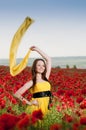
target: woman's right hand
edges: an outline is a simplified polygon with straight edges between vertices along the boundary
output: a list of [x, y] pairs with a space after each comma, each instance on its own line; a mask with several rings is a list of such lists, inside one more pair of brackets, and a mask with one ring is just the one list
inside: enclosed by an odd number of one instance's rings
[[38, 49], [38, 47], [34, 46], [32, 46], [31, 45], [30, 50], [35, 51], [39, 50]]
[[36, 46], [31, 46], [30, 49], [31, 50], [33, 51], [35, 47]]
[[38, 106], [39, 104], [37, 100], [34, 100], [30, 103], [33, 105], [34, 105]]

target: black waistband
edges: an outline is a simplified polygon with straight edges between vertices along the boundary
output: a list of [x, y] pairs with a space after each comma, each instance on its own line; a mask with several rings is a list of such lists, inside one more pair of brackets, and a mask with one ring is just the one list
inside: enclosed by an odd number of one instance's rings
[[44, 91], [42, 92], [38, 92], [33, 94], [33, 98], [37, 98], [44, 97], [51, 97], [51, 92], [49, 91]]

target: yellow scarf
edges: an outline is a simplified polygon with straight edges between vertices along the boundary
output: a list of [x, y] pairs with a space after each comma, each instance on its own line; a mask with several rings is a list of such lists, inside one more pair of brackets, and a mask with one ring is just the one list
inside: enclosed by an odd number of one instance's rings
[[26, 66], [28, 62], [28, 59], [31, 51], [30, 48], [23, 60], [17, 65], [16, 64], [16, 55], [18, 48], [19, 45], [22, 37], [28, 28], [33, 22], [33, 20], [31, 18], [27, 17], [26, 17], [24, 21], [20, 27], [15, 34], [12, 41], [10, 49], [10, 53], [9, 57], [10, 61], [9, 60], [10, 64], [10, 74], [13, 76], [15, 76], [19, 74]]

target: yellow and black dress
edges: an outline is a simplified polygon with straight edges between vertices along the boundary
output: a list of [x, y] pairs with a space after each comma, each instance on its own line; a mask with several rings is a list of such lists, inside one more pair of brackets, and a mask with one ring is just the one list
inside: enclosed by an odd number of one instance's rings
[[51, 91], [51, 84], [47, 81], [42, 81], [44, 82], [39, 82], [35, 84], [34, 88], [31, 88], [31, 92], [33, 95], [32, 101], [33, 100], [37, 100], [39, 105], [38, 106], [34, 105], [30, 106], [27, 107], [27, 111], [34, 112], [32, 111], [41, 109], [44, 115], [49, 111], [48, 107], [49, 109], [49, 103], [51, 94], [50, 89]]

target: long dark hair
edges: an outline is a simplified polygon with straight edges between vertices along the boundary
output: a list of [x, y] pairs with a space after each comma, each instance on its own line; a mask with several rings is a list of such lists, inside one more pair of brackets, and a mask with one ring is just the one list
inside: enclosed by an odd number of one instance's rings
[[46, 77], [46, 64], [44, 60], [40, 58], [35, 60], [34, 60], [31, 71], [32, 73], [33, 87], [36, 83], [36, 66], [37, 62], [41, 60], [42, 61], [43, 61], [45, 68], [44, 72], [42, 74], [42, 79], [46, 81], [48, 81], [48, 79]]
[[[42, 74], [42, 79], [49, 82], [51, 84], [48, 80], [46, 77], [46, 73], [47, 69], [46, 68], [46, 64], [44, 60], [42, 59], [37, 59], [35, 60], [34, 60], [31, 71], [32, 71], [32, 76], [33, 84], [32, 88], [34, 89], [34, 85], [36, 84], [36, 66], [37, 62], [41, 60], [42, 61], [43, 61], [45, 68], [44, 72]], [[48, 110], [50, 106], [49, 105], [52, 101], [52, 96], [53, 98], [52, 92], [49, 100], [48, 108]], [[51, 86], [52, 86], [53, 85], [51, 85]]]

